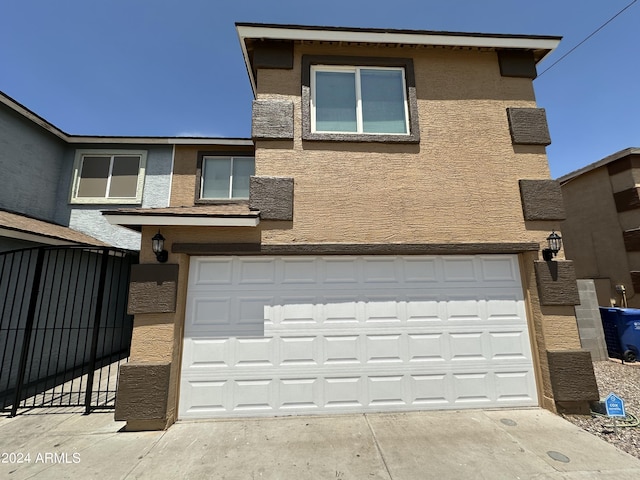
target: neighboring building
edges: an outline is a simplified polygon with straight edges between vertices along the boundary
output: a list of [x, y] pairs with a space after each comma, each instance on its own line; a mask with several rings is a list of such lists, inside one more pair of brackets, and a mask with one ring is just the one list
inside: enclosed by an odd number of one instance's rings
[[[175, 145], [170, 201], [166, 208], [129, 208], [103, 212], [111, 223], [142, 230], [141, 262], [132, 273], [129, 309], [135, 316], [131, 361], [121, 369], [115, 417], [132, 429], [162, 429], [179, 418], [538, 406], [550, 409], [583, 409], [598, 396], [589, 353], [581, 349], [574, 309], [578, 295], [572, 263], [559, 257], [551, 262], [539, 261], [539, 250], [565, 217], [559, 185], [550, 179], [545, 147], [550, 141], [544, 110], [536, 107], [533, 86], [537, 63], [558, 45], [559, 37], [240, 24], [236, 25], [254, 96], [252, 134], [255, 144]], [[159, 264], [151, 247], [160, 232], [169, 261]]]
[[594, 279], [599, 305], [604, 306], [616, 305], [623, 306], [622, 286], [629, 307], [640, 308], [640, 252], [640, 196], [639, 192], [640, 178], [640, 148], [628, 148], [559, 178], [566, 210], [567, 217], [562, 226], [566, 256], [574, 261], [577, 278]]
[[111, 225], [101, 216], [101, 210], [126, 206], [161, 207], [168, 205], [172, 165], [173, 145], [186, 139], [127, 137], [99, 137], [71, 135], [62, 131], [6, 95], [0, 93], [0, 166], [3, 172], [0, 194], [0, 209], [4, 212], [0, 217], [0, 251], [44, 245], [78, 244], [107, 245], [134, 250], [139, 249], [140, 237], [137, 232]]

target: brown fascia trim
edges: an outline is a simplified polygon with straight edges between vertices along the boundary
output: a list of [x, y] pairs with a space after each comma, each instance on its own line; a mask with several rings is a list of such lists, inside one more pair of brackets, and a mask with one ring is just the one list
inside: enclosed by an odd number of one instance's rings
[[236, 22], [235, 27], [256, 27], [299, 30], [318, 31], [352, 32], [373, 33], [408, 34], [430, 35], [457, 36], [487, 38], [524, 39], [556, 40], [558, 41], [562, 40], [562, 36], [541, 35], [516, 34], [484, 33], [441, 31], [424, 30], [410, 29], [391, 29], [377, 28], [355, 27], [321, 26], [314, 26], [294, 24], [277, 24], [265, 23], [243, 22]]
[[174, 243], [171, 249], [172, 253], [180, 253], [192, 255], [316, 255], [439, 255], [474, 254], [515, 254], [530, 251], [538, 251], [540, 247], [535, 241], [526, 243], [472, 243], [394, 244], [277, 244], [269, 245], [253, 243]]
[[606, 166], [629, 155], [640, 154], [640, 148], [636, 147], [631, 147], [619, 151], [602, 159], [562, 176], [557, 179], [563, 185], [584, 174], [601, 167]]

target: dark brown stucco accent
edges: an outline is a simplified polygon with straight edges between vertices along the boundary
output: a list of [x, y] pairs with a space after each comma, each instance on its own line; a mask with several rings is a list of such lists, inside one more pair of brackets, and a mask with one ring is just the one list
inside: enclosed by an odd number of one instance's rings
[[572, 261], [535, 261], [534, 264], [537, 284], [541, 305], [545, 306], [576, 305], [580, 304], [577, 284], [574, 266]]
[[518, 145], [549, 145], [551, 140], [547, 123], [545, 110], [542, 108], [507, 108], [507, 113], [511, 136], [513, 144]]
[[631, 154], [623, 158], [617, 160], [607, 165], [609, 175], [612, 175], [636, 168], [640, 168], [640, 155], [636, 154]]
[[115, 415], [115, 421], [167, 420], [167, 405], [170, 382], [170, 362], [154, 363], [138, 363], [130, 362], [120, 365], [119, 376], [118, 393], [116, 398]]
[[640, 208], [640, 187], [634, 187], [620, 192], [614, 193], [614, 199], [616, 206], [617, 212], [622, 212], [635, 209]]
[[631, 252], [640, 251], [640, 228], [636, 229], [628, 230], [623, 232], [623, 237], [626, 251]]
[[635, 292], [640, 292], [640, 271], [630, 271], [631, 281], [632, 279], [632, 285], [634, 289]]
[[191, 243], [173, 243], [172, 248], [172, 253], [182, 253], [194, 255], [337, 255], [417, 255], [480, 254], [513, 254], [539, 250], [539, 243], [473, 243], [451, 244], [306, 244], [266, 245], [241, 243], [237, 244]]
[[255, 139], [293, 139], [294, 131], [294, 107], [293, 102], [288, 101], [268, 100], [253, 100], [252, 121], [252, 137]]
[[294, 179], [282, 177], [260, 177], [252, 176], [250, 179], [249, 208], [253, 210], [260, 210], [260, 219], [267, 220], [279, 220], [288, 221], [293, 220], [293, 207]]
[[[302, 136], [303, 140], [320, 141], [406, 143], [420, 143], [420, 134], [414, 68], [412, 59], [400, 58], [345, 56], [317, 56], [303, 55], [302, 60]], [[311, 106], [310, 69], [312, 65], [337, 65], [360, 66], [401, 67], [405, 70], [406, 91], [409, 114], [409, 125], [410, 131], [409, 135], [387, 134], [358, 134], [336, 133], [312, 133], [311, 128]]]
[[252, 65], [255, 70], [263, 68], [266, 69], [292, 69], [294, 57], [294, 46], [292, 41], [275, 41], [265, 40], [263, 41], [257, 41], [253, 43], [253, 52]]
[[166, 313], [175, 312], [179, 266], [175, 264], [141, 264], [132, 266], [128, 303], [128, 314], [152, 313]]
[[565, 351], [548, 351], [547, 355], [553, 394], [555, 402], [590, 402], [599, 400], [599, 394], [594, 372], [591, 355], [588, 350], [567, 350]]
[[528, 221], [543, 220], [562, 220], [566, 219], [563, 198], [559, 182], [552, 180], [521, 180], [519, 182], [524, 219]]
[[515, 77], [535, 79], [537, 76], [536, 64], [533, 52], [529, 51], [515, 50], [497, 50], [501, 76], [506, 77]]

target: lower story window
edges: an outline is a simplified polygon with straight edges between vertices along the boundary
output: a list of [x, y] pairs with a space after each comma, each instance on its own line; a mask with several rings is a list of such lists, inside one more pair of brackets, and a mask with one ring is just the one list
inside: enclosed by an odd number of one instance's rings
[[213, 156], [204, 156], [202, 160], [202, 169], [200, 193], [200, 199], [247, 199], [249, 196], [249, 177], [255, 174], [255, 161], [254, 157], [234, 156], [223, 157]]

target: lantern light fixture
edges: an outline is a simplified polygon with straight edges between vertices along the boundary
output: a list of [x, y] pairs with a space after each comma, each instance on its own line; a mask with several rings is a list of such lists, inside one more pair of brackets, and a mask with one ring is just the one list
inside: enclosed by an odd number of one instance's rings
[[165, 239], [159, 231], [152, 239], [152, 249], [155, 255], [156, 255], [157, 261], [161, 263], [165, 263], [168, 259], [168, 252], [164, 248], [164, 243]]
[[554, 230], [547, 238], [548, 247], [542, 250], [542, 256], [545, 261], [551, 261], [555, 257], [562, 247], [562, 238]]

